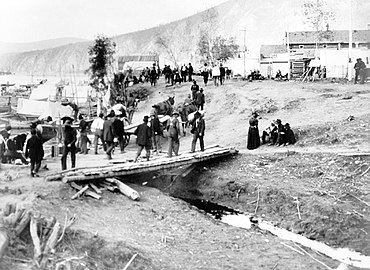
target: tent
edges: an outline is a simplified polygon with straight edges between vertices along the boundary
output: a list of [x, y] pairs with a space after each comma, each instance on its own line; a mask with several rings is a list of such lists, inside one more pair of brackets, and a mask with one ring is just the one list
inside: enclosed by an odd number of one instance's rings
[[64, 106], [59, 102], [39, 101], [20, 98], [19, 97], [17, 107], [17, 114], [27, 117], [45, 118], [50, 115], [53, 119], [57, 119], [63, 116], [68, 115], [72, 115], [72, 108], [69, 106]]

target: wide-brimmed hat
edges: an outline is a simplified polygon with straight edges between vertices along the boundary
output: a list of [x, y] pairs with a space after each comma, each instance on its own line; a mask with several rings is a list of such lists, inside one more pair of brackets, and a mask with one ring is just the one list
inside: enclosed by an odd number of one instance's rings
[[282, 122], [279, 118], [278, 120], [277, 118], [276, 123], [281, 124]]
[[68, 120], [70, 120], [72, 122], [74, 119], [71, 117], [66, 115], [61, 118], [61, 119], [64, 123]]
[[143, 121], [147, 122], [149, 118], [149, 116], [144, 116], [143, 119]]
[[197, 112], [195, 112], [194, 116], [201, 116], [201, 114], [198, 110]]
[[179, 117], [179, 112], [177, 111], [175, 111], [171, 114], [174, 115], [178, 115]]

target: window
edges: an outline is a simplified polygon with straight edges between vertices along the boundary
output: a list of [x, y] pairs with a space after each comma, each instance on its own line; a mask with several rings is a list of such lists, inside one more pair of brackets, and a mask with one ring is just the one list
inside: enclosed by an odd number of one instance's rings
[[304, 49], [304, 45], [299, 45], [299, 49]]

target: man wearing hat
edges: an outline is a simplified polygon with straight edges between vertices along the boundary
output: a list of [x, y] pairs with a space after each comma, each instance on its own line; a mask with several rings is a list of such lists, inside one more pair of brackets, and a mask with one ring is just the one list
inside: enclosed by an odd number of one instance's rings
[[203, 92], [203, 88], [200, 88], [200, 91], [196, 93], [196, 97], [195, 102], [198, 110], [203, 110], [203, 108], [205, 101], [205, 96]]
[[353, 83], [357, 84], [358, 78], [359, 76], [360, 78], [360, 84], [364, 84], [365, 76], [364, 71], [366, 67], [365, 63], [363, 62], [361, 58], [358, 58], [356, 63], [354, 67], [355, 71], [355, 82]]
[[196, 99], [196, 94], [199, 90], [199, 85], [197, 85], [197, 83], [194, 79], [193, 84], [191, 87], [192, 97], [192, 98], [195, 102]]
[[153, 111], [150, 113], [151, 121], [150, 126], [151, 128], [152, 138], [154, 150], [157, 154], [158, 155], [162, 150], [161, 142], [161, 138], [163, 134], [162, 129], [158, 116], [155, 111]]
[[63, 143], [64, 141], [63, 154], [61, 160], [62, 170], [66, 170], [67, 168], [67, 158], [69, 151], [71, 154], [71, 162], [72, 168], [74, 168], [76, 163], [76, 146], [75, 144], [77, 140], [77, 133], [75, 129], [71, 126], [72, 124], [72, 120], [68, 118], [65, 122], [63, 132]]
[[138, 158], [140, 155], [143, 149], [145, 148], [147, 161], [149, 161], [150, 156], [151, 144], [151, 130], [149, 126], [148, 125], [148, 121], [149, 117], [148, 116], [144, 116], [142, 124], [138, 126], [134, 133], [137, 137], [136, 142], [138, 146], [137, 154], [136, 155], [134, 162], [137, 162]]
[[285, 142], [285, 130], [284, 125], [283, 125], [281, 120], [279, 119], [276, 120], [277, 126], [277, 137], [276, 146], [279, 146], [284, 144]]
[[175, 111], [174, 113], [173, 111], [172, 117], [168, 122], [167, 126], [168, 136], [168, 142], [169, 146], [168, 151], [168, 157], [172, 157], [172, 153], [175, 153], [175, 156], [178, 156], [179, 149], [180, 143], [179, 138], [181, 129], [179, 119], [178, 121], [179, 112]]
[[204, 136], [205, 126], [205, 122], [200, 113], [198, 111], [194, 114], [194, 118], [191, 123], [192, 127], [191, 132], [193, 134], [193, 138], [191, 148], [191, 152], [195, 152], [196, 145], [196, 141], [199, 139], [201, 151], [204, 151]]

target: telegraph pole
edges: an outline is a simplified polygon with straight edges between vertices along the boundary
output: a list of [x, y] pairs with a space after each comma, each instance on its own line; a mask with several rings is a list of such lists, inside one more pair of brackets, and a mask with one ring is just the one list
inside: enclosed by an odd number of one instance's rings
[[246, 76], [246, 30], [247, 32], [246, 28], [243, 29], [239, 31], [243, 31], [244, 33], [244, 39], [243, 52], [244, 50], [243, 59], [244, 75], [245, 78]]
[[350, 7], [349, 8], [349, 40], [348, 57], [348, 81], [351, 81], [352, 79], [352, 41], [353, 43], [352, 34], [352, 0], [350, 0], [349, 3]]

